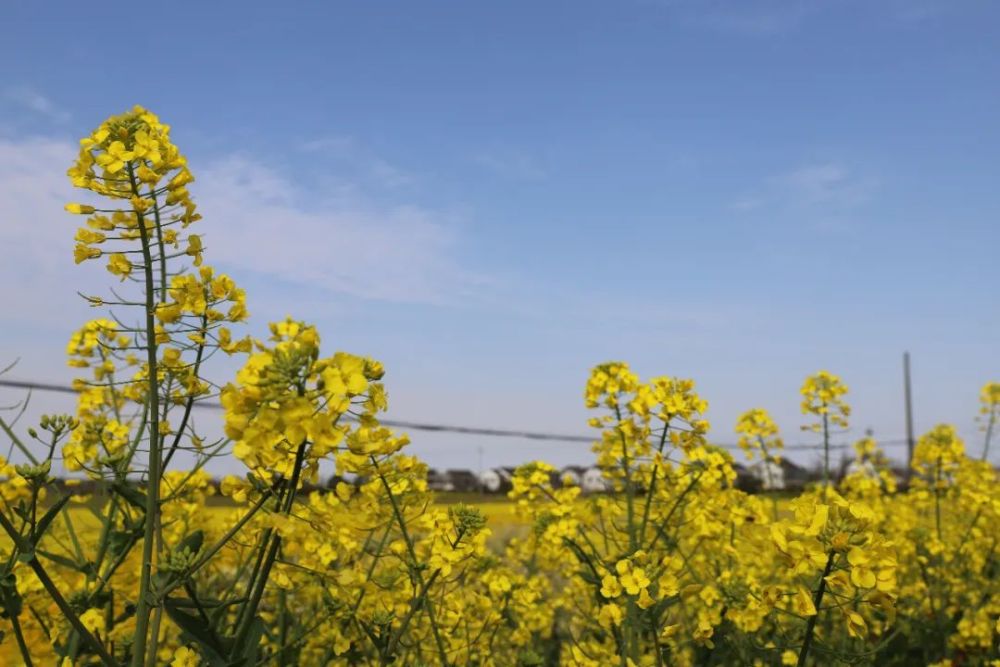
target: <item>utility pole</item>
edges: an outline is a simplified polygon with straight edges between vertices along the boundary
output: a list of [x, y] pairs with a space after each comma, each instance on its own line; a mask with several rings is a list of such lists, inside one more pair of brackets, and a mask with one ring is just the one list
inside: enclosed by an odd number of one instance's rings
[[910, 358], [909, 352], [904, 352], [903, 359], [904, 381], [905, 403], [906, 432], [907, 442], [907, 479], [909, 479], [915, 444], [913, 432], [912, 395], [911, 389]]

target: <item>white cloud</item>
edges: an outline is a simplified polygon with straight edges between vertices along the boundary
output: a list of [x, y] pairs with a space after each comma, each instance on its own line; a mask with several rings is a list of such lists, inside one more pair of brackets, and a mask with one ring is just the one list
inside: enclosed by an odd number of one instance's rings
[[474, 157], [474, 161], [501, 176], [518, 180], [537, 181], [545, 178], [547, 173], [543, 166], [534, 158], [520, 151], [512, 149], [506, 149], [482, 153]]
[[780, 181], [786, 184], [809, 200], [818, 202], [828, 200], [833, 197], [839, 188], [843, 186], [849, 176], [846, 169], [840, 165], [831, 163], [805, 166], [792, 171], [780, 177]]
[[877, 180], [868, 175], [859, 174], [857, 170], [836, 162], [820, 162], [801, 166], [773, 177], [760, 185], [757, 190], [739, 197], [728, 206], [731, 210], [743, 213], [765, 209], [785, 209], [799, 213], [821, 211], [847, 211], [857, 208], [870, 200], [878, 186]]
[[441, 303], [466, 295], [483, 280], [458, 263], [460, 248], [455, 226], [435, 212], [413, 205], [381, 205], [341, 190], [328, 195], [304, 189], [288, 177], [247, 156], [232, 156], [201, 169], [195, 189], [205, 220], [206, 239], [212, 260], [231, 266], [358, 297], [408, 302]]
[[[311, 190], [293, 180], [295, 176], [275, 170], [248, 156], [231, 156], [194, 169], [198, 180], [191, 187], [205, 219], [198, 225], [207, 245], [206, 261], [222, 265], [236, 278], [275, 279], [288, 286], [282, 304], [295, 304], [297, 284], [320, 293], [339, 293], [361, 298], [414, 303], [447, 303], [472, 295], [484, 279], [462, 266], [458, 225], [447, 216], [415, 205], [386, 205], [347, 190], [326, 194]], [[78, 298], [75, 291], [105, 295], [110, 278], [100, 261], [74, 265], [72, 255], [74, 230], [82, 220], [62, 210], [67, 201], [86, 201], [85, 193], [73, 189], [64, 173], [78, 150], [71, 141], [50, 138], [0, 139], [0, 243], [4, 249], [4, 260], [0, 265], [0, 293], [7, 330], [0, 335], [0, 348], [43, 330], [67, 336], [73, 325], [97, 314]]]
[[15, 141], [0, 139], [0, 245], [4, 250], [4, 261], [0, 263], [0, 296], [4, 305], [4, 322], [37, 327], [54, 325], [64, 321], [68, 309], [86, 313], [86, 307], [80, 305], [73, 291], [85, 287], [86, 276], [94, 273], [73, 265], [72, 252], [75, 219], [63, 210], [63, 204], [76, 198], [65, 173], [77, 150], [67, 141], [42, 138], [29, 138]]
[[732, 210], [740, 212], [747, 212], [759, 209], [766, 204], [766, 200], [761, 197], [744, 197], [736, 200], [729, 206]]
[[841, 164], [835, 163], [821, 163], [803, 166], [778, 177], [777, 183], [801, 204], [812, 205], [820, 204], [847, 207], [859, 205], [869, 199], [875, 186], [871, 179], [859, 176]]
[[369, 161], [368, 170], [371, 176], [380, 184], [385, 187], [394, 188], [411, 185], [415, 180], [413, 176], [401, 169], [380, 158], [374, 158]]
[[299, 150], [309, 153], [330, 153], [339, 156], [350, 152], [356, 149], [357, 143], [352, 137], [341, 135], [320, 137], [304, 141], [298, 146]]
[[781, 33], [797, 27], [809, 12], [804, 6], [782, 7], [740, 7], [724, 4], [716, 9], [708, 12], [697, 20], [718, 30], [751, 35], [771, 35]]
[[14, 87], [4, 91], [3, 98], [8, 102], [35, 113], [44, 116], [53, 121], [60, 123], [66, 122], [70, 116], [65, 110], [61, 109], [48, 98], [35, 90], [25, 87]]
[[[481, 298], [482, 277], [464, 268], [460, 227], [450, 216], [414, 205], [387, 205], [346, 188], [329, 194], [296, 181], [296, 174], [279, 170], [243, 154], [192, 167], [199, 179], [190, 186], [206, 219], [196, 225], [206, 238], [206, 261], [226, 270], [238, 283], [247, 286], [252, 330], [262, 332], [265, 321], [287, 314], [318, 322], [331, 319], [331, 312], [363, 312], [366, 298], [427, 304]], [[5, 251], [0, 267], [0, 302], [4, 307], [0, 331], [0, 367], [21, 358], [8, 377], [66, 383], [73, 374], [66, 367], [62, 350], [72, 331], [89, 318], [105, 315], [104, 309], [90, 309], [75, 292], [104, 295], [115, 282], [99, 260], [74, 266], [72, 255], [74, 230], [84, 219], [62, 210], [67, 201], [87, 201], [86, 194], [71, 187], [65, 173], [78, 149], [69, 139], [0, 137], [0, 246]], [[72, 404], [61, 394], [37, 393], [23, 423], [30, 424], [42, 413], [72, 410]], [[211, 372], [215, 378], [226, 377], [232, 361], [219, 357]], [[24, 397], [23, 392], [0, 389], [0, 406]], [[221, 462], [212, 470], [226, 472], [228, 464]], [[335, 294], [349, 294], [357, 298], [338, 299]]]
[[297, 146], [299, 151], [327, 160], [341, 168], [346, 168], [356, 179], [379, 187], [392, 189], [414, 185], [417, 179], [412, 174], [377, 155], [370, 149], [354, 138], [346, 135], [332, 135], [304, 141]]

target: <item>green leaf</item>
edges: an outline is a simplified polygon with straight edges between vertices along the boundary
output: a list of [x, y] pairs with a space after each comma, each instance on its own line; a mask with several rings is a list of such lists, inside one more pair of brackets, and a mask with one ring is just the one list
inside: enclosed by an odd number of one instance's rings
[[210, 599], [204, 600], [199, 598], [197, 602], [189, 599], [181, 598], [167, 598], [164, 602], [164, 607], [172, 607], [178, 609], [197, 609], [199, 606], [205, 609], [225, 608], [246, 602], [247, 598], [242, 598], [225, 601]]
[[69, 494], [59, 499], [53, 506], [49, 508], [37, 524], [32, 541], [37, 544], [45, 533], [52, 522], [70, 499]]
[[188, 535], [179, 543], [175, 549], [178, 552], [183, 552], [186, 548], [192, 554], [197, 554], [202, 548], [204, 541], [204, 532], [201, 530], [196, 530]]
[[20, 595], [15, 589], [5, 589], [3, 592], [3, 605], [5, 617], [9, 618], [19, 616], [23, 608], [22, 599]]
[[264, 634], [265, 626], [260, 616], [255, 616], [251, 624], [246, 643], [242, 650], [243, 664], [248, 667], [252, 667], [257, 664], [261, 638]]
[[112, 483], [112, 491], [116, 493], [129, 503], [141, 510], [145, 513], [146, 507], [146, 495], [127, 483], [119, 480]]
[[108, 543], [109, 549], [112, 554], [118, 555], [127, 550], [138, 537], [133, 531], [121, 530], [114, 530], [109, 533]]
[[36, 549], [37, 554], [53, 562], [68, 568], [84, 573], [90, 568], [90, 564], [82, 565], [70, 558], [62, 555], [53, 553], [40, 549]]
[[199, 646], [199, 652], [203, 658], [207, 660], [212, 667], [225, 667], [230, 664], [227, 657], [231, 650], [233, 641], [231, 638], [221, 637], [198, 616], [181, 610], [176, 603], [164, 605], [168, 615], [187, 637]]
[[31, 520], [31, 513], [26, 503], [22, 500], [12, 508], [16, 515], [24, 521], [27, 522]]

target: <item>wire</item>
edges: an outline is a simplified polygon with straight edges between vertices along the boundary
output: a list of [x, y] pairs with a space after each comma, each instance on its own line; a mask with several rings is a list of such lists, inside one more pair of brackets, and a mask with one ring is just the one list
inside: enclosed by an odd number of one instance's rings
[[[420, 431], [525, 439], [530, 440], [593, 444], [597, 438], [590, 436], [531, 431], [515, 429], [480, 427], [472, 427], [386, 419], [379, 419], [380, 423], [390, 427]], [[45, 391], [58, 393], [77, 394], [77, 390], [69, 386], [49, 383], [0, 379], [0, 387]], [[821, 444], [798, 443], [784, 446], [784, 451], [822, 451], [825, 447]], [[195, 407], [218, 410], [222, 408], [221, 403], [202, 401], [193, 403]], [[881, 446], [895, 446], [908, 444], [906, 439], [879, 440]], [[733, 450], [739, 449], [739, 445], [732, 443], [710, 443], [715, 446]], [[830, 450], [839, 450], [848, 449], [850, 444], [830, 444]]]

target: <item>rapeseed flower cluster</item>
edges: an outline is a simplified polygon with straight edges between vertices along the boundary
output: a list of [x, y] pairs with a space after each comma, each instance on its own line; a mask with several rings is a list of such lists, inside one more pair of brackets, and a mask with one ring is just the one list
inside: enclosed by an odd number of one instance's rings
[[[1000, 657], [999, 497], [996, 471], [985, 461], [1000, 406], [1000, 384], [988, 383], [980, 395], [985, 454], [973, 461], [953, 426], [938, 425], [919, 440], [908, 476], [898, 480], [873, 437], [855, 443], [855, 459], [839, 482], [830, 467], [831, 441], [848, 428], [847, 387], [827, 371], [807, 378], [800, 393], [807, 431], [822, 436], [823, 481], [786, 502], [737, 489], [737, 465], [729, 451], [712, 444], [706, 402], [691, 379], [663, 376], [643, 381], [624, 361], [594, 367], [583, 391], [595, 433], [593, 452], [606, 492], [589, 494], [541, 460], [516, 470], [508, 496], [525, 526], [502, 539], [476, 506], [435, 504], [424, 463], [407, 452], [408, 438], [379, 421], [389, 406], [382, 364], [365, 356], [323, 350], [317, 328], [294, 318], [272, 323], [266, 341], [237, 334], [248, 317], [245, 294], [232, 279], [205, 263], [206, 243], [187, 229], [201, 218], [187, 187], [195, 180], [164, 123], [138, 106], [108, 120], [86, 138], [68, 176], [93, 199], [66, 208], [88, 218], [76, 235], [75, 261], [102, 259], [113, 278], [109, 297], [86, 296], [89, 304], [109, 311], [73, 333], [65, 352], [78, 372], [76, 413], [46, 416], [23, 436], [0, 417], [13, 453], [0, 461], [0, 658], [5, 665], [286, 665], [591, 666], [879, 664], [997, 665]], [[781, 469], [782, 437], [769, 412], [757, 407], [742, 414], [735, 427], [742, 450], [768, 474]], [[207, 438], [193, 408], [210, 398], [221, 401], [223, 438]], [[230, 382], [213, 382], [207, 365], [218, 352], [242, 360]], [[216, 486], [205, 467], [229, 455], [243, 467]], [[59, 459], [78, 479], [61, 485], [52, 476]], [[69, 493], [84, 482], [94, 489], [88, 497]], [[323, 470], [336, 473], [333, 484], [318, 486]]]

